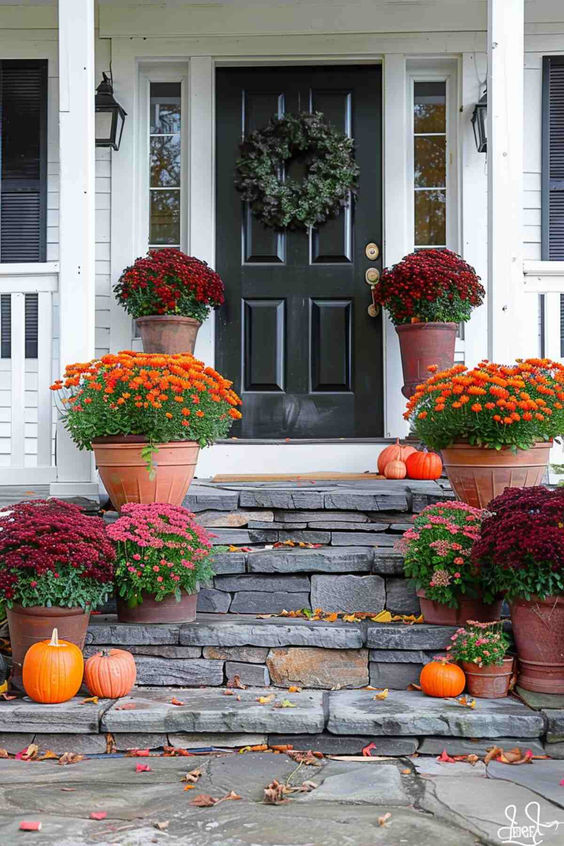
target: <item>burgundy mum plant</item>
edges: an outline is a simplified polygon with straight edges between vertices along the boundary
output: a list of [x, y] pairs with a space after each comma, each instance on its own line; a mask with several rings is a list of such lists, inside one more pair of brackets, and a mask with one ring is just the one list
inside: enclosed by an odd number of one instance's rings
[[416, 322], [465, 322], [470, 318], [471, 310], [482, 303], [485, 291], [475, 270], [458, 255], [448, 249], [428, 249], [411, 253], [395, 265], [384, 270], [378, 284], [374, 287], [375, 301], [388, 310], [395, 325]]
[[479, 535], [483, 512], [464, 503], [453, 501], [428, 506], [415, 517], [413, 526], [403, 534], [398, 546], [404, 554], [404, 568], [406, 576], [414, 580], [417, 588], [425, 591], [426, 598], [456, 608], [462, 595], [476, 597], [479, 591], [480, 577], [479, 566], [471, 560], [471, 549]]
[[474, 546], [472, 556], [474, 563], [481, 568], [485, 589], [492, 595], [504, 591], [508, 599], [537, 597], [541, 599], [562, 594], [564, 590], [564, 487], [552, 490], [540, 486], [525, 488], [508, 488], [488, 505], [490, 514], [483, 522], [481, 536]]
[[224, 286], [220, 276], [203, 261], [188, 255], [175, 248], [150, 249], [147, 256], [137, 259], [132, 266], [125, 269], [114, 288], [114, 292], [118, 300], [133, 318], [156, 315], [176, 315], [190, 317], [203, 322], [212, 309], [224, 303]]
[[116, 546], [117, 553], [116, 572], [116, 583], [118, 592], [131, 608], [143, 602], [143, 595], [150, 595], [160, 602], [166, 595], [174, 594], [179, 602], [182, 592], [195, 593], [199, 584], [210, 580], [213, 575], [210, 556], [212, 543], [210, 535], [195, 521], [194, 515], [185, 508], [161, 503], [143, 504], [130, 503], [122, 507], [120, 518], [108, 527], [108, 534]]
[[54, 499], [23, 502], [0, 510], [0, 597], [10, 608], [15, 603], [25, 606], [94, 607], [103, 603], [113, 588], [113, 564], [115, 552], [107, 536], [104, 522], [101, 518], [87, 516], [74, 504]]

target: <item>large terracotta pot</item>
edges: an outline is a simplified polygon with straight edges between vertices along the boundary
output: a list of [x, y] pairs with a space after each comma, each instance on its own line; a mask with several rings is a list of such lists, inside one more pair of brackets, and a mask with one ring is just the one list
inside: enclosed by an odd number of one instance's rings
[[431, 365], [438, 365], [439, 371], [453, 367], [454, 359], [457, 323], [448, 323], [430, 322], [398, 325], [395, 327], [399, 338], [404, 382], [402, 393], [409, 399], [414, 393], [417, 385], [425, 381], [430, 375], [427, 368]]
[[177, 601], [173, 593], [168, 595], [161, 600], [157, 602], [151, 594], [143, 593], [143, 600], [140, 604], [130, 608], [125, 601], [118, 597], [117, 604], [118, 621], [125, 623], [164, 623], [193, 622], [196, 617], [197, 593], [190, 594], [182, 592], [181, 600]]
[[552, 442], [543, 442], [535, 444], [531, 449], [514, 452], [507, 446], [498, 451], [461, 442], [442, 450], [443, 463], [451, 485], [458, 498], [474, 507], [485, 508], [493, 498], [501, 494], [506, 487], [528, 487], [540, 484], [546, 471]]
[[7, 612], [13, 663], [12, 668], [12, 683], [16, 688], [23, 689], [22, 678], [22, 666], [25, 655], [30, 646], [42, 640], [47, 640], [51, 638], [53, 628], [57, 628], [60, 640], [70, 641], [83, 650], [90, 617], [90, 611], [79, 607], [44, 607], [40, 606], [26, 607], [14, 604]]
[[114, 506], [118, 511], [126, 502], [147, 503], [158, 502], [181, 505], [194, 475], [199, 452], [199, 445], [193, 441], [179, 441], [159, 445], [158, 450], [153, 459], [156, 468], [152, 479], [149, 473], [146, 462], [141, 453], [146, 442], [138, 436], [128, 436], [121, 438], [96, 438], [93, 443], [96, 462], [101, 479]]
[[480, 698], [494, 699], [507, 697], [513, 673], [514, 657], [505, 657], [501, 665], [492, 665], [479, 667], [472, 662], [461, 661], [467, 680], [466, 689], [470, 695]]
[[193, 318], [174, 315], [155, 315], [137, 318], [136, 322], [143, 342], [143, 349], [145, 353], [170, 354], [188, 353], [193, 354], [198, 331], [201, 325], [200, 321]]
[[481, 622], [492, 622], [500, 619], [502, 606], [502, 599], [490, 605], [486, 604], [479, 598], [460, 597], [459, 606], [455, 608], [426, 598], [424, 589], [419, 589], [415, 592], [419, 598], [421, 610], [425, 623], [452, 626], [464, 626], [467, 620], [475, 620]]
[[541, 600], [534, 597], [530, 600], [516, 599], [510, 603], [511, 617], [519, 664], [518, 684], [525, 689], [543, 693], [564, 694], [564, 596], [554, 596]]

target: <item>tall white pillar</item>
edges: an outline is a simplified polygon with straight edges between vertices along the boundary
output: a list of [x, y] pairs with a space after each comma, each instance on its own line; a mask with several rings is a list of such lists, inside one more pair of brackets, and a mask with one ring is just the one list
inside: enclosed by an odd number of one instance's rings
[[[59, 0], [59, 146], [60, 180], [59, 246], [60, 251], [59, 302], [59, 335], [61, 372], [70, 363], [89, 360], [94, 357], [95, 310], [95, 123], [94, 103], [95, 87], [94, 58], [94, 0]], [[91, 452], [78, 452], [60, 422], [57, 426], [56, 456], [57, 462], [57, 479], [51, 486], [51, 494], [57, 496], [98, 495]]]
[[491, 360], [506, 363], [519, 356], [531, 356], [537, 351], [535, 338], [537, 317], [533, 301], [524, 294], [522, 228], [524, 102], [524, 0], [488, 0], [487, 155], [488, 177], [488, 355]]

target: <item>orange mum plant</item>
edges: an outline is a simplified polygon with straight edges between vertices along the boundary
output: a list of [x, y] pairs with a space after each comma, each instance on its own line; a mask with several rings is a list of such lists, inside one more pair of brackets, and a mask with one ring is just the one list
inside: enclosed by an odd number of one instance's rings
[[433, 375], [425, 382], [419, 385], [408, 403], [404, 417], [413, 421], [416, 434], [432, 449], [446, 448], [455, 442], [466, 441], [473, 445], [499, 449], [506, 447], [517, 449], [528, 449], [536, 443], [550, 440], [564, 431], [564, 365], [545, 359], [531, 358], [506, 366], [484, 361], [471, 370], [460, 364], [441, 372], [436, 372], [436, 367], [429, 368]]
[[94, 438], [127, 435], [141, 435], [151, 447], [172, 441], [191, 440], [206, 446], [227, 435], [233, 420], [242, 417], [238, 407], [242, 401], [231, 388], [232, 383], [189, 354], [167, 355], [148, 354], [124, 350], [89, 362], [69, 365], [63, 377], [50, 387], [59, 394], [66, 427], [79, 448], [91, 449]]

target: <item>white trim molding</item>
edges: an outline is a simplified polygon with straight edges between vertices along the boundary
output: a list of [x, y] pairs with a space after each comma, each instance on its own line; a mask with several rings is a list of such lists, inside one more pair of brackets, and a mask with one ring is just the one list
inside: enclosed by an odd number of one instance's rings
[[564, 294], [564, 261], [550, 261], [525, 261], [523, 265], [523, 273], [524, 289], [526, 293], [560, 293]]

